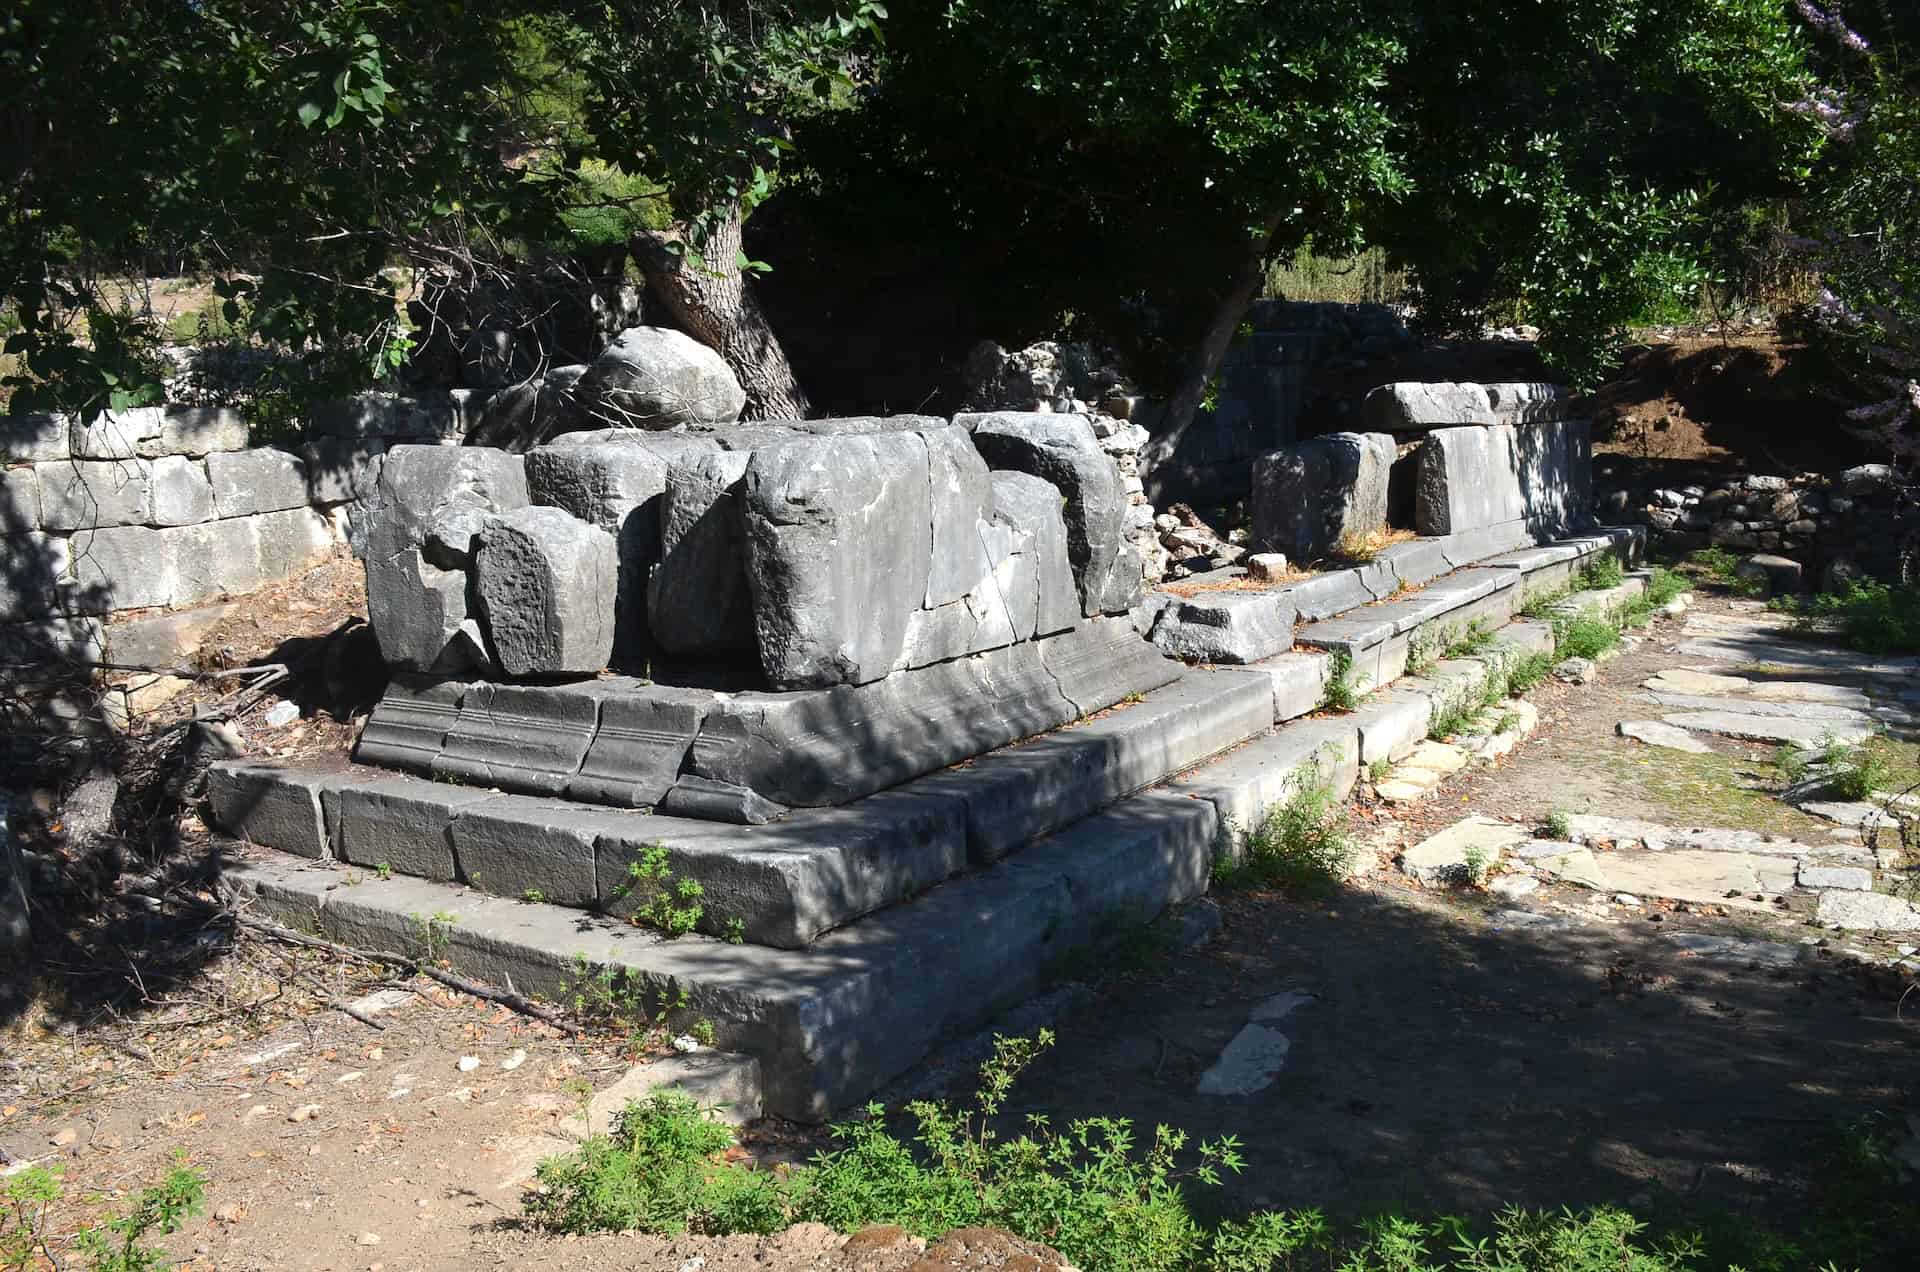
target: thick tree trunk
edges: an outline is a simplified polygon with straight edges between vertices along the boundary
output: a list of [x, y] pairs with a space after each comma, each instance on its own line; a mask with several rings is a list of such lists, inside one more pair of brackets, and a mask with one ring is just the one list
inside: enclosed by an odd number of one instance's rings
[[742, 238], [741, 216], [737, 208], [703, 248], [704, 264], [691, 261], [671, 246], [686, 240], [679, 231], [641, 233], [628, 246], [651, 291], [685, 332], [720, 353], [739, 380], [747, 396], [741, 418], [751, 420], [806, 418], [811, 408], [778, 339], [759, 306], [749, 278], [738, 268]]
[[1246, 255], [1237, 262], [1227, 279], [1201, 344], [1167, 404], [1159, 425], [1139, 456], [1142, 476], [1149, 478], [1154, 467], [1170, 459], [1193, 422], [1209, 385], [1214, 379], [1244, 315], [1264, 281], [1265, 256], [1281, 219], [1277, 215], [1268, 220], [1261, 235], [1249, 241]]

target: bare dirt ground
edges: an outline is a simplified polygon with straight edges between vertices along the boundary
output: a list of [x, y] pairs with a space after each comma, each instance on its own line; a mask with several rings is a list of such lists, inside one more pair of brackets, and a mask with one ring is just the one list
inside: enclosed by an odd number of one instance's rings
[[[1619, 910], [1569, 888], [1534, 897], [1564, 900], [1557, 922], [1522, 927], [1485, 891], [1418, 889], [1387, 867], [1353, 879], [1332, 901], [1308, 905], [1265, 894], [1223, 896], [1224, 927], [1210, 943], [1108, 983], [1056, 1026], [1061, 1042], [1020, 1081], [1009, 1117], [1115, 1115], [1243, 1141], [1250, 1166], [1209, 1202], [1224, 1208], [1321, 1206], [1337, 1213], [1625, 1202], [1708, 1202], [1781, 1220], [1806, 1196], [1820, 1138], [1837, 1122], [1873, 1108], [1904, 1114], [1911, 1102], [1916, 1015], [1839, 961], [1815, 959], [1780, 968], [1695, 957], [1660, 939], [1674, 930], [1799, 938], [1810, 930], [1705, 906]], [[187, 1267], [252, 1269], [631, 1268], [779, 1269], [905, 1266], [911, 1242], [851, 1255], [824, 1229], [799, 1229], [775, 1239], [552, 1238], [522, 1227], [519, 1201], [528, 1165], [516, 1141], [552, 1132], [588, 1095], [626, 1073], [635, 1057], [626, 1038], [575, 1040], [514, 1013], [417, 979], [398, 989], [377, 970], [248, 939], [118, 1017], [82, 1024], [51, 1010], [12, 1020], [0, 1073], [0, 1147], [12, 1161], [61, 1165], [70, 1191], [57, 1220], [69, 1229], [156, 1179], [178, 1153], [207, 1177], [207, 1211], [165, 1244]], [[1611, 735], [1633, 685], [1674, 660], [1659, 635], [1606, 665], [1596, 685], [1540, 689], [1543, 729], [1501, 766], [1464, 772], [1410, 811], [1359, 810], [1382, 857], [1469, 813], [1534, 821], [1553, 809], [1820, 834], [1829, 830], [1736, 783], [1758, 756], [1728, 754], [1721, 779]], [[1301, 997], [1282, 1025], [1291, 1047], [1272, 1086], [1237, 1097], [1198, 1093], [1198, 1080], [1259, 1005], [1289, 991]], [[743, 1156], [793, 1161], [824, 1142], [816, 1130], [766, 1122], [745, 1134]]]

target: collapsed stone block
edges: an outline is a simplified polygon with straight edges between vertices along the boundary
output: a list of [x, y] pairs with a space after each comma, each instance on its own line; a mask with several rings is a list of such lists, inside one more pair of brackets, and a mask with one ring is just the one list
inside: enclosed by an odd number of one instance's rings
[[510, 675], [592, 674], [605, 668], [612, 653], [614, 634], [613, 605], [618, 579], [618, 556], [613, 536], [554, 507], [526, 507], [487, 518], [478, 534], [475, 561], [476, 590], [497, 660]]
[[1571, 396], [1565, 385], [1543, 382], [1501, 382], [1484, 385], [1492, 411], [1492, 423], [1515, 424], [1567, 419], [1571, 406]]
[[990, 467], [1025, 472], [1051, 482], [1063, 494], [1069, 553], [1085, 617], [1099, 614], [1124, 530], [1127, 500], [1116, 464], [1101, 448], [1088, 422], [1082, 416], [1032, 413], [995, 413], [957, 416], [955, 422], [971, 430], [975, 445]]
[[468, 580], [465, 568], [444, 569], [429, 562], [420, 547], [411, 547], [389, 554], [369, 555], [366, 566], [369, 613], [384, 659], [395, 666], [417, 671], [439, 670], [448, 647], [468, 618]]
[[623, 807], [642, 808], [659, 805], [679, 774], [715, 696], [709, 691], [647, 685], [642, 692], [609, 693], [602, 698], [598, 731], [566, 791], [570, 798]]
[[993, 568], [980, 537], [993, 515], [993, 487], [988, 467], [962, 427], [942, 424], [915, 430], [926, 445], [931, 497], [931, 557], [924, 602], [928, 610], [966, 597], [980, 586], [984, 573]]
[[479, 683], [468, 689], [431, 765], [431, 774], [438, 780], [540, 794], [556, 794], [566, 789], [594, 738], [599, 716], [599, 696], [590, 692]]
[[621, 333], [590, 365], [574, 387], [573, 398], [582, 417], [604, 425], [664, 429], [686, 424], [715, 424], [735, 421], [745, 403], [745, 393], [719, 353], [676, 330], [637, 326]]
[[1253, 465], [1252, 492], [1253, 542], [1264, 550], [1282, 552], [1297, 560], [1315, 560], [1330, 554], [1345, 536], [1363, 536], [1387, 528], [1389, 483], [1397, 448], [1391, 435], [1383, 433], [1337, 433], [1314, 438], [1259, 458]]
[[762, 666], [774, 688], [801, 688], [878, 680], [899, 664], [910, 619], [926, 599], [932, 544], [932, 516], [927, 443], [913, 432], [815, 437], [753, 451], [744, 479], [747, 568]]

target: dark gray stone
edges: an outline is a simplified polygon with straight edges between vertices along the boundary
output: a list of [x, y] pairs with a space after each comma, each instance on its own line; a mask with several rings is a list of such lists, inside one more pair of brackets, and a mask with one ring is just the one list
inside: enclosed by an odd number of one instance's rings
[[35, 468], [30, 465], [0, 470], [0, 532], [10, 535], [40, 529], [40, 488]]
[[601, 685], [561, 688], [482, 683], [474, 684], [461, 698], [459, 709], [432, 764], [431, 775], [438, 780], [537, 794], [557, 794], [568, 789], [593, 741], [598, 725]]
[[665, 430], [679, 425], [727, 423], [738, 419], [746, 393], [718, 353], [681, 332], [655, 327], [634, 327], [622, 332], [592, 363], [574, 387], [573, 397], [582, 416], [601, 425]]
[[489, 518], [480, 532], [475, 562], [476, 589], [496, 659], [509, 675], [592, 674], [606, 667], [613, 651], [615, 602], [618, 584], [618, 556], [614, 537], [558, 508], [528, 507]]
[[681, 775], [666, 793], [659, 806], [659, 813], [669, 816], [692, 818], [738, 825], [763, 826], [777, 821], [787, 813], [785, 808], [764, 798], [749, 788], [693, 775]]
[[1323, 574], [1307, 580], [1282, 587], [1277, 591], [1294, 610], [1296, 622], [1318, 621], [1370, 603], [1379, 597], [1365, 585], [1362, 570], [1344, 569]]
[[1132, 542], [1123, 542], [1116, 556], [1101, 603], [1102, 612], [1109, 615], [1126, 614], [1139, 603], [1144, 591], [1144, 565], [1138, 548]]
[[448, 829], [459, 878], [474, 887], [501, 897], [524, 898], [533, 893], [546, 903], [588, 909], [597, 902], [596, 842], [600, 834], [618, 824], [606, 816], [566, 802], [508, 796], [486, 799], [459, 808]]
[[1252, 484], [1253, 541], [1257, 548], [1283, 552], [1297, 561], [1314, 561], [1332, 553], [1346, 537], [1358, 538], [1387, 528], [1389, 476], [1397, 454], [1393, 437], [1386, 433], [1333, 433], [1262, 456], [1254, 462]]
[[760, 659], [771, 686], [797, 688], [872, 681], [886, 675], [900, 663], [910, 619], [927, 595], [932, 542], [927, 444], [918, 434], [893, 432], [808, 438], [753, 451], [744, 481], [747, 566]]
[[425, 679], [396, 674], [364, 726], [352, 756], [357, 762], [429, 774], [458, 715], [462, 698], [471, 686], [461, 681]]
[[[933, 608], [919, 610], [910, 615], [895, 670], [920, 667], [1011, 644], [1019, 638], [1015, 616], [1015, 590], [1022, 582], [1021, 549], [1031, 544], [1031, 537], [1003, 523], [976, 522], [975, 567], [983, 571], [973, 588], [961, 597]], [[1022, 618], [1030, 610], [1037, 612], [1037, 594], [1030, 606], [1023, 596], [1019, 601]], [[934, 560], [941, 554], [936, 546]]]
[[1062, 492], [1069, 551], [1084, 616], [1098, 615], [1124, 532], [1126, 499], [1119, 472], [1112, 458], [1105, 454], [1084, 416], [1029, 413], [991, 413], [957, 416], [955, 421], [971, 431], [976, 447], [992, 468], [1026, 472], [1050, 482]]
[[206, 461], [218, 517], [227, 518], [306, 507], [310, 499], [309, 485], [304, 463], [298, 455], [274, 448], [210, 454]]
[[392, 666], [425, 672], [440, 667], [452, 642], [468, 618], [468, 577], [464, 568], [444, 570], [428, 562], [419, 547], [409, 547], [390, 554], [368, 554], [366, 566], [369, 611], [383, 658]]
[[467, 444], [503, 449], [513, 452], [525, 452], [539, 445], [546, 437], [545, 424], [540, 409], [544, 399], [544, 383], [542, 378], [537, 377], [501, 386], [487, 398], [466, 438]]
[[1587, 420], [1538, 421], [1515, 428], [1514, 450], [1524, 519], [1536, 538], [1561, 535], [1592, 524], [1592, 426]]
[[753, 599], [748, 585], [743, 508], [745, 476], [750, 454], [714, 451], [677, 459], [668, 469], [658, 525], [660, 556], [649, 577], [647, 613], [652, 635], [666, 650], [689, 654], [752, 650], [754, 639]]
[[1391, 545], [1377, 554], [1375, 564], [1384, 565], [1391, 569], [1398, 582], [1408, 587], [1420, 587], [1453, 568], [1446, 556], [1443, 544], [1434, 539], [1428, 538]]
[[598, 729], [577, 773], [566, 787], [569, 798], [623, 807], [642, 808], [658, 805], [679, 774], [715, 696], [709, 691], [636, 684], [602, 696]]
[[1415, 526], [1424, 535], [1446, 535], [1525, 517], [1526, 509], [1519, 484], [1514, 429], [1510, 426], [1437, 429], [1428, 435], [1419, 452], [1415, 492]]
[[345, 770], [328, 772], [253, 761], [223, 761], [208, 768], [207, 789], [213, 824], [223, 832], [243, 840], [313, 859], [332, 858], [331, 833], [323, 807], [322, 792], [333, 790], [351, 777]]
[[496, 797], [492, 792], [452, 786], [405, 776], [390, 776], [358, 780], [321, 791], [329, 825], [337, 828], [334, 855], [364, 869], [386, 866], [395, 872], [426, 880], [447, 881], [457, 877], [450, 829], [454, 817], [467, 806]]
[[1031, 556], [1037, 591], [1034, 634], [1048, 635], [1072, 628], [1081, 616], [1079, 596], [1069, 555], [1064, 509], [1065, 501], [1058, 487], [1044, 479], [1025, 472], [998, 471], [991, 474], [995, 515], [1018, 529], [1032, 535]]
[[1185, 669], [1138, 635], [1129, 617], [1104, 617], [1091, 620], [1071, 630], [1033, 642], [1047, 674], [1080, 716], [1087, 716], [1179, 678]]

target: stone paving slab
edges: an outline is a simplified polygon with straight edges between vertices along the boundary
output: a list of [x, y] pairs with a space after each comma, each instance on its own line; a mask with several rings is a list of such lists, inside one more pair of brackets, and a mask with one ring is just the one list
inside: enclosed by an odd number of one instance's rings
[[1664, 707], [1707, 712], [1733, 712], [1753, 716], [1787, 719], [1835, 721], [1850, 725], [1870, 727], [1871, 719], [1865, 712], [1833, 703], [1776, 701], [1744, 696], [1710, 695], [1653, 691], [1638, 696], [1639, 700], [1652, 702]]
[[1657, 747], [1695, 754], [1709, 754], [1714, 749], [1683, 728], [1659, 721], [1634, 720], [1620, 722], [1617, 726], [1618, 735]]
[[1477, 815], [1457, 822], [1405, 851], [1400, 862], [1403, 872], [1427, 885], [1445, 884], [1465, 880], [1471, 868], [1470, 856], [1478, 853], [1483, 870], [1497, 865], [1508, 849], [1529, 839], [1530, 833], [1525, 828]]
[[1672, 712], [1662, 717], [1665, 723], [1696, 731], [1756, 742], [1788, 743], [1807, 748], [1820, 747], [1830, 740], [1851, 744], [1865, 741], [1874, 734], [1871, 724], [1819, 719], [1810, 720], [1785, 718], [1722, 710]]
[[1820, 894], [1815, 913], [1816, 921], [1845, 930], [1903, 932], [1920, 930], [1920, 909], [1898, 898], [1878, 893], [1829, 889]]

